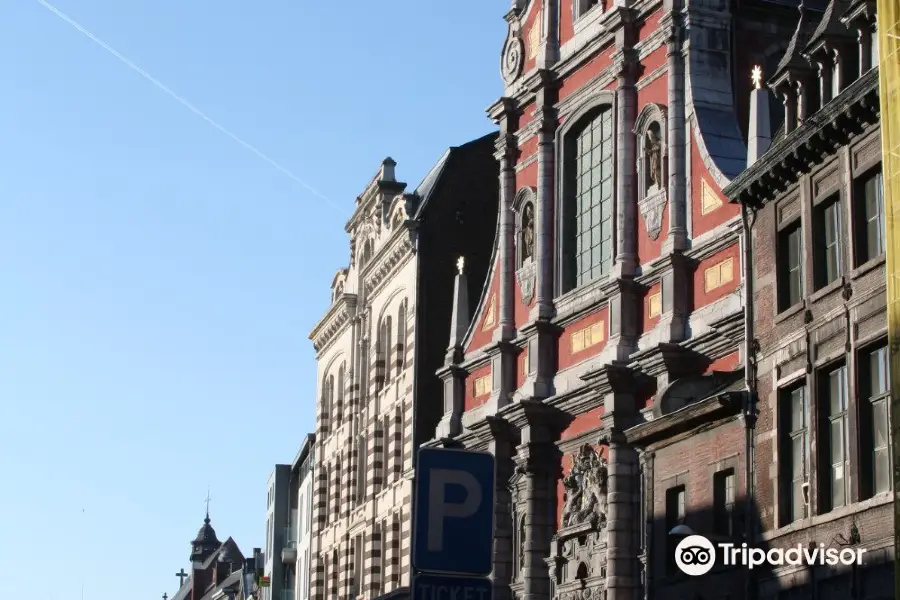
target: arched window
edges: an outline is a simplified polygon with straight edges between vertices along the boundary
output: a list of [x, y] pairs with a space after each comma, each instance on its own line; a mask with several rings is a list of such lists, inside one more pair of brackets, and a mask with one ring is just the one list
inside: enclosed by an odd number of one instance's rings
[[385, 367], [385, 381], [390, 382], [392, 375], [392, 358], [393, 354], [392, 339], [392, 320], [391, 316], [386, 316], [384, 323], [384, 330], [383, 334], [384, 344], [384, 355], [383, 355]]
[[332, 495], [332, 517], [336, 520], [340, 519], [341, 513], [341, 496], [342, 489], [341, 480], [342, 472], [340, 459], [334, 465], [331, 484], [333, 492]]
[[364, 243], [360, 266], [363, 268], [366, 266], [371, 259], [374, 252], [374, 246], [373, 241], [370, 239]]
[[331, 596], [336, 598], [338, 595], [339, 569], [338, 554], [336, 549], [332, 551], [331, 566]]
[[331, 428], [332, 432], [338, 423], [337, 416], [337, 409], [335, 401], [335, 379], [334, 375], [329, 375], [327, 388], [328, 394], [327, 403]]
[[397, 406], [395, 410], [394, 421], [394, 426], [392, 429], [392, 443], [393, 449], [391, 461], [392, 462], [393, 480], [396, 481], [400, 479], [402, 471], [402, 460], [403, 442], [402, 437], [403, 433], [403, 415], [401, 406]]
[[396, 362], [398, 374], [406, 367], [407, 324], [407, 301], [405, 298], [401, 303], [399, 308], [397, 326], [397, 353]]
[[612, 107], [604, 104], [587, 112], [571, 126], [562, 130], [562, 174], [561, 257], [561, 293], [601, 279], [610, 273], [613, 260], [614, 188], [614, 123]]
[[366, 497], [366, 486], [367, 484], [366, 475], [368, 448], [366, 442], [365, 434], [363, 431], [357, 438], [356, 461], [357, 470], [356, 475], [356, 499], [357, 503], [362, 503]]
[[324, 486], [321, 491], [323, 498], [323, 511], [322, 516], [324, 519], [326, 526], [330, 521], [331, 514], [330, 511], [330, 487], [332, 479], [331, 469], [331, 465], [325, 465], [323, 469], [324, 479]]
[[336, 425], [342, 421], [345, 409], [344, 404], [345, 371], [345, 363], [342, 363], [338, 370], [337, 385], [337, 408], [335, 420]]

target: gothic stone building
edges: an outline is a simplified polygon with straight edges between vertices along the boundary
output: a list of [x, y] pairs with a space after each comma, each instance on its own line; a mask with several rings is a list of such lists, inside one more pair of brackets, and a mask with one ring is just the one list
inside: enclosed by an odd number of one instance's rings
[[751, 67], [778, 61], [794, 31], [798, 2], [689, 0], [514, 0], [506, 17], [508, 32], [502, 53], [503, 97], [488, 110], [501, 129], [496, 145], [501, 195], [491, 272], [464, 335], [454, 336], [440, 376], [444, 382], [444, 411], [433, 441], [493, 452], [498, 470], [493, 580], [497, 599], [634, 600], [659, 590], [659, 598], [742, 598], [747, 583], [731, 574], [684, 583], [670, 567], [669, 532], [680, 524], [711, 535], [715, 529], [740, 539], [759, 517], [746, 512], [739, 521], [734, 506], [747, 498], [748, 468], [745, 449], [754, 425], [747, 390], [740, 206], [728, 202], [722, 190], [747, 167], [746, 131]]
[[756, 501], [761, 521], [761, 538], [770, 546], [785, 547], [811, 543], [866, 548], [862, 569], [788, 569], [758, 583], [762, 595], [791, 588], [791, 598], [893, 598], [893, 517], [886, 317], [885, 208], [882, 183], [875, 2], [832, 0], [820, 6], [806, 1], [789, 46], [769, 79], [769, 89], [783, 102], [786, 119], [772, 146], [725, 190], [745, 208], [752, 237], [752, 332], [757, 341], [758, 419], [756, 435]]
[[413, 449], [424, 439], [430, 438], [440, 417], [440, 380], [435, 376], [449, 339], [446, 328], [429, 331], [428, 344], [422, 343], [426, 323], [444, 323], [450, 320], [452, 282], [458, 256], [463, 255], [473, 278], [485, 279], [497, 217], [498, 187], [494, 154], [495, 134], [449, 149], [413, 193], [404, 193], [405, 185], [395, 178], [395, 162], [387, 158], [372, 181], [357, 199], [355, 210], [346, 227], [350, 240], [350, 265], [336, 274], [331, 289], [332, 304], [311, 334], [319, 366], [315, 487], [313, 509], [311, 597], [315, 600], [330, 598], [374, 598], [387, 594], [403, 594], [409, 585], [409, 570]]

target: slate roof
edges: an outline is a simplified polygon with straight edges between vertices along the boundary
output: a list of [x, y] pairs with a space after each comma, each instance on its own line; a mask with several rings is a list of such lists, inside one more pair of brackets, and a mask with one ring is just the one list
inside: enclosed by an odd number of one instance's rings
[[779, 63], [775, 72], [769, 81], [770, 87], [788, 71], [792, 69], [807, 70], [811, 68], [806, 58], [802, 54], [816, 30], [817, 25], [821, 21], [825, 6], [823, 0], [804, 0], [799, 6], [799, 17], [797, 26], [786, 51]]
[[806, 47], [807, 52], [812, 51], [817, 44], [829, 37], [834, 37], [847, 38], [852, 36], [846, 26], [840, 22], [841, 17], [850, 7], [850, 2], [847, 0], [830, 0], [824, 13], [810, 39]]
[[199, 544], [206, 545], [215, 544], [219, 542], [214, 529], [211, 525], [208, 514], [204, 520], [204, 524], [200, 528], [196, 537], [193, 541], [194, 544]]
[[446, 150], [442, 156], [420, 183], [414, 192], [420, 199], [415, 218], [422, 217], [431, 197], [438, 186], [451, 161], [462, 155], [479, 148], [483, 145], [488, 143], [492, 144], [497, 137], [498, 133], [491, 133], [456, 147], [452, 147]]

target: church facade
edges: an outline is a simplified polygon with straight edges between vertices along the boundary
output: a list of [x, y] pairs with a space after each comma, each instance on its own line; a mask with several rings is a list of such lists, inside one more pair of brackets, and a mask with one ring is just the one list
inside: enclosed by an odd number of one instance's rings
[[423, 324], [450, 322], [452, 281], [459, 255], [466, 254], [466, 268], [483, 279], [486, 275], [497, 216], [498, 186], [493, 148], [495, 136], [491, 135], [449, 149], [412, 193], [395, 177], [395, 162], [388, 157], [356, 202], [355, 211], [345, 227], [350, 241], [350, 264], [337, 272], [332, 283], [330, 308], [309, 335], [317, 352], [319, 383], [317, 406], [310, 595], [315, 600], [327, 598], [367, 599], [408, 594], [413, 456], [414, 449], [431, 436], [440, 417], [440, 382], [433, 374], [442, 363], [449, 336], [446, 327], [426, 330]]

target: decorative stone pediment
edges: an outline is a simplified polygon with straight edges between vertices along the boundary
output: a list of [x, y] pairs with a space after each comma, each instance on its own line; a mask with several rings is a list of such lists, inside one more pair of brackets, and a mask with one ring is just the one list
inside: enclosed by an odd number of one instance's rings
[[640, 213], [644, 221], [648, 236], [653, 240], [657, 240], [661, 232], [663, 215], [667, 204], [667, 194], [665, 188], [660, 188], [652, 187], [647, 194], [638, 204]]
[[351, 294], [345, 294], [335, 302], [325, 316], [315, 327], [310, 336], [316, 353], [320, 353], [328, 348], [348, 323], [355, 312], [356, 296]]

